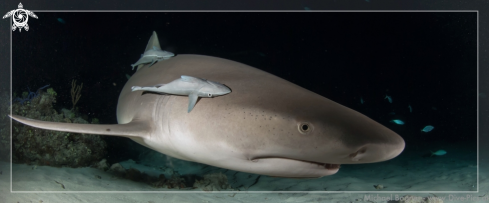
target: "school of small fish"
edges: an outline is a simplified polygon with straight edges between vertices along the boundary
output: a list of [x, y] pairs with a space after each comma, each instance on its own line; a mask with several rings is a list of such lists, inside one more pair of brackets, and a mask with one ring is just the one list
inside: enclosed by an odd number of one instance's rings
[[[435, 128], [431, 125], [427, 125], [420, 131], [427, 133], [433, 130]], [[405, 123], [405, 122], [399, 119], [394, 119], [389, 122], [399, 125], [404, 125]], [[388, 102], [392, 104], [393, 102], [393, 100], [391, 96], [387, 95], [383, 98], [386, 99], [387, 99]], [[413, 111], [413, 109], [411, 105], [409, 103], [408, 108], [410, 113], [414, 112]], [[360, 97], [360, 103], [363, 104], [364, 104], [365, 101], [364, 101], [363, 97]], [[390, 112], [389, 115], [394, 115], [397, 113], [393, 112]]]
[[[421, 129], [421, 132], [427, 133], [432, 131], [434, 128], [435, 127], [431, 125], [427, 125]], [[431, 156], [441, 156], [446, 154], [447, 152], [444, 150], [439, 150], [435, 152], [431, 152]], [[405, 123], [403, 120], [399, 119], [393, 119], [389, 122], [399, 125], [404, 125]], [[383, 98], [386, 99], [391, 105], [393, 102], [393, 100], [391, 96], [387, 95]], [[409, 103], [407, 107], [408, 108], [410, 113], [414, 112], [413, 111], [413, 109], [411, 105]], [[364, 97], [360, 97], [360, 104], [364, 105], [365, 101], [363, 98]], [[396, 115], [396, 113], [394, 112], [389, 112], [389, 115]], [[437, 110], [436, 107], [432, 107], [433, 110]]]
[[[446, 154], [447, 152], [444, 150], [441, 149], [435, 152], [431, 152], [431, 156], [441, 156]], [[432, 130], [436, 128], [431, 125], [426, 125], [422, 130], [421, 128], [421, 132], [427, 133], [432, 131]], [[403, 125], [405, 124], [403, 120], [399, 119], [391, 119], [393, 120], [388, 121], [397, 125]], [[387, 99], [387, 103], [388, 101], [391, 105], [392, 103], [392, 97], [388, 95], [385, 95], [384, 99]], [[407, 107], [409, 109], [409, 113], [411, 113], [413, 112], [413, 108], [410, 103]], [[362, 98], [364, 97], [360, 97], [360, 104], [364, 104], [365, 102], [366, 101]], [[392, 112], [394, 111], [390, 112], [389, 111], [389, 115], [396, 115], [396, 112]], [[432, 107], [433, 110], [437, 110], [436, 107]]]

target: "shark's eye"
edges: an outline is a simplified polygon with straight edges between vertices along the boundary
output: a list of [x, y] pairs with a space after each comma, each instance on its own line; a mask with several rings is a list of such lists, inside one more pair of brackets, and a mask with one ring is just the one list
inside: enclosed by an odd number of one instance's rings
[[305, 134], [312, 131], [313, 129], [311, 124], [307, 123], [299, 123], [298, 128], [299, 132], [303, 134]]
[[208, 93], [208, 97], [212, 97], [212, 94], [210, 93]]

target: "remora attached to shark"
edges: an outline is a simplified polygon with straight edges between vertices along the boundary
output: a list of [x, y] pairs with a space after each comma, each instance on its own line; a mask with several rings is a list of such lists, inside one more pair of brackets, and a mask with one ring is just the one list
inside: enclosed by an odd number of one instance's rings
[[140, 68], [145, 64], [151, 63], [150, 64], [149, 66], [151, 66], [155, 63], [164, 60], [166, 60], [174, 56], [174, 54], [170, 52], [162, 50], [161, 49], [158, 38], [157, 37], [156, 32], [153, 32], [153, 34], [150, 39], [144, 53], [143, 53], [141, 57], [136, 63], [131, 65], [133, 70], [135, 66], [138, 66], [137, 70], [138, 69]]
[[199, 78], [188, 76], [182, 75], [181, 78], [175, 80], [167, 84], [160, 84], [155, 86], [147, 87], [133, 86], [131, 91], [146, 91], [162, 93], [180, 95], [185, 95], [189, 97], [188, 108], [188, 113], [193, 109], [199, 97], [204, 97], [211, 98], [217, 96], [221, 96], [229, 93], [232, 91], [227, 87], [220, 83]]
[[[146, 65], [137, 71], [127, 82], [122, 90], [118, 100], [117, 113], [118, 124], [108, 125], [61, 123], [41, 121], [13, 115], [12, 118], [27, 125], [44, 129], [79, 133], [109, 135], [127, 137], [144, 146], [173, 157], [238, 171], [273, 176], [299, 178], [315, 178], [335, 174], [339, 169], [340, 164], [354, 164], [380, 162], [394, 158], [402, 152], [405, 146], [404, 140], [394, 132], [362, 114], [276, 76], [241, 63], [214, 57], [198, 55], [179, 55], [170, 59], [157, 63], [150, 68]], [[171, 95], [143, 94], [131, 91], [131, 86], [148, 86], [161, 83], [168, 83], [182, 75], [189, 75], [221, 82], [233, 89], [232, 94], [205, 100], [198, 101], [199, 108], [195, 108], [191, 113], [185, 113], [187, 106], [187, 97]]]

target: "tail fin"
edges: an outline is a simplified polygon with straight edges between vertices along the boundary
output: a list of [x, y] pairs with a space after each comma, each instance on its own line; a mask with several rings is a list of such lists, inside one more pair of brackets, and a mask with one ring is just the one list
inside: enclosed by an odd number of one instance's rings
[[112, 124], [108, 125], [104, 124], [87, 124], [65, 123], [42, 121], [28, 118], [16, 115], [8, 115], [13, 119], [21, 123], [34, 127], [49, 130], [69, 132], [90, 134], [107, 135], [127, 137], [144, 137], [150, 133], [151, 129], [150, 125], [146, 122], [136, 120], [126, 124]]

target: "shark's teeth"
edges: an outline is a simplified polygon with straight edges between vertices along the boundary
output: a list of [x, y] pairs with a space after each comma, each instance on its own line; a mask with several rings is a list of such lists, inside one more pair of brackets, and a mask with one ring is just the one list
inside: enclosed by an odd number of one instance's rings
[[324, 166], [325, 168], [330, 170], [335, 169], [339, 169], [340, 168], [340, 164], [326, 164], [328, 163], [324, 164]]
[[315, 162], [311, 162], [309, 163], [317, 164], [317, 166], [321, 167], [325, 167], [323, 168], [330, 170], [339, 169], [341, 165], [342, 164], [337, 164], [321, 163]]

